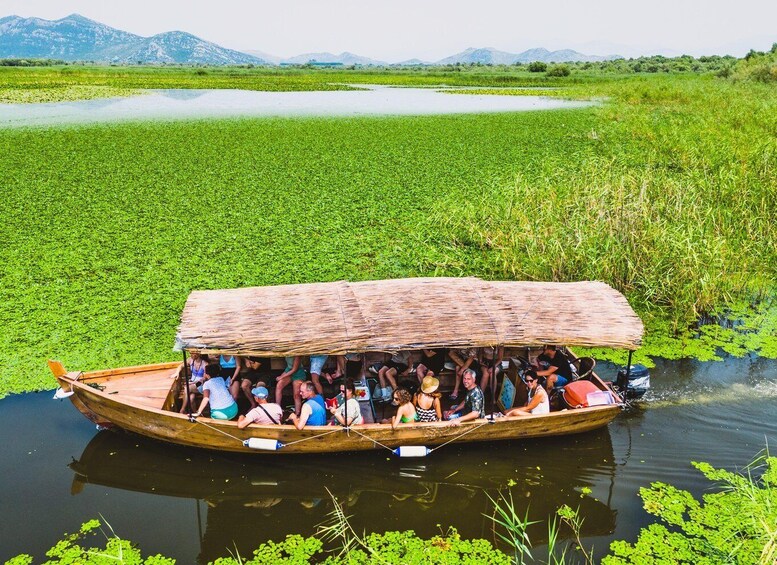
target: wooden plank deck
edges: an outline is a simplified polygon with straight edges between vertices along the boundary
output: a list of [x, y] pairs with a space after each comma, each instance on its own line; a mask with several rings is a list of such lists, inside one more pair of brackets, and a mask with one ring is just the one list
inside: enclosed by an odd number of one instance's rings
[[130, 402], [151, 408], [162, 409], [169, 392], [174, 383], [173, 375], [174, 369], [166, 368], [134, 374], [127, 378], [116, 376], [100, 379], [100, 384], [105, 387], [104, 393], [114, 395], [123, 402]]

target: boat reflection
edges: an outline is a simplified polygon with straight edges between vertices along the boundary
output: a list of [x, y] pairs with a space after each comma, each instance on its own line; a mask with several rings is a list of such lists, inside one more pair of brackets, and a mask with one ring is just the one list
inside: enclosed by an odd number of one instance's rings
[[521, 517], [528, 511], [530, 519], [541, 522], [528, 530], [534, 545], [542, 544], [547, 535], [547, 520], [563, 503], [581, 510], [584, 536], [604, 535], [614, 531], [616, 512], [610, 507], [609, 494], [615, 471], [612, 443], [607, 429], [573, 437], [484, 445], [450, 446], [425, 459], [399, 459], [383, 453], [258, 457], [181, 448], [127, 433], [103, 431], [97, 434], [70, 466], [75, 473], [70, 491], [75, 495], [91, 484], [156, 495], [195, 499], [200, 529], [200, 562], [207, 562], [236, 549], [245, 556], [266, 539], [282, 540], [288, 533], [312, 534], [333, 508], [332, 495], [344, 506], [356, 531], [412, 530], [427, 538], [453, 525], [464, 537], [493, 537], [490, 520], [484, 516], [493, 513], [492, 498], [509, 488]]

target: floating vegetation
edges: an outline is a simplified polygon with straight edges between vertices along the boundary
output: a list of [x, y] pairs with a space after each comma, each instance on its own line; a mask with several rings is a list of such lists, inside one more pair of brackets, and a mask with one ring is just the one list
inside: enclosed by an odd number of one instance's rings
[[39, 103], [97, 99], [133, 96], [141, 95], [144, 91], [136, 89], [106, 86], [74, 85], [45, 87], [33, 89], [3, 88], [0, 83], [0, 104], [25, 103]]
[[[428, 275], [475, 275], [490, 279], [604, 280], [624, 292], [647, 323], [645, 354], [710, 359], [720, 353], [774, 355], [776, 317], [771, 302], [777, 266], [777, 179], [776, 170], [777, 92], [765, 86], [685, 77], [655, 77], [578, 86], [580, 95], [610, 98], [608, 103], [587, 109], [489, 115], [385, 118], [305, 119], [248, 119], [0, 131], [0, 165], [4, 193], [0, 205], [0, 301], [0, 394], [53, 387], [44, 359], [52, 357], [81, 370], [174, 359], [170, 349], [181, 308], [190, 290], [345, 279], [353, 280]], [[243, 82], [211, 69], [201, 77], [189, 70], [187, 77], [243, 87]], [[716, 314], [739, 323], [697, 325], [700, 318]], [[152, 85], [153, 70], [137, 73]]]

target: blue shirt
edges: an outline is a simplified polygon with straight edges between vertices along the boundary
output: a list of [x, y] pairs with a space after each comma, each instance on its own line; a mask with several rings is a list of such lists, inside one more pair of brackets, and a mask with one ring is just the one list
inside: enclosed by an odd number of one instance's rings
[[311, 416], [307, 419], [306, 425], [317, 426], [322, 426], [326, 424], [326, 412], [323, 406], [313, 399], [310, 399], [305, 402], [305, 405], [309, 406], [311, 410]]

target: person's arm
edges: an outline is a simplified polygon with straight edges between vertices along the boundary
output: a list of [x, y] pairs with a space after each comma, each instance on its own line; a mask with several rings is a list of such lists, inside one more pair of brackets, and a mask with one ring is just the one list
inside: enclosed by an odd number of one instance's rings
[[402, 416], [406, 416], [407, 408], [405, 408], [409, 405], [405, 404], [407, 405], [400, 406], [392, 420], [391, 425], [392, 429], [396, 429], [397, 426], [401, 424]]
[[550, 365], [547, 369], [543, 370], [539, 370], [535, 372], [539, 376], [549, 376], [555, 373], [557, 373], [558, 369], [558, 367], [554, 365]]
[[472, 411], [452, 421], [458, 423], [459, 423], [467, 421], [474, 420], [479, 418], [479, 412], [475, 410]]
[[[333, 407], [329, 409], [335, 419], [339, 424], [344, 425], [344, 419], [342, 415], [340, 413], [340, 409], [337, 407]], [[346, 398], [343, 405], [339, 408], [343, 408], [343, 412], [345, 412], [344, 406], [345, 407], [347, 402]]]
[[249, 420], [248, 418], [242, 415], [240, 415], [238, 419], [237, 425], [239, 429], [243, 429], [247, 427], [249, 425], [255, 421], [252, 419]]
[[443, 419], [441, 407], [441, 403], [439, 397], [435, 397], [433, 404], [433, 405], [435, 409], [438, 420], [442, 420]]
[[[453, 407], [444, 413], [448, 418], [450, 415], [459, 411], [463, 408], [465, 404], [465, 400], [462, 400], [459, 404]], [[439, 399], [437, 399], [438, 404], [439, 403]]]
[[303, 404], [299, 417], [294, 413], [291, 414], [289, 418], [298, 430], [302, 430], [305, 426], [312, 412], [311, 408], [307, 404]]
[[529, 412], [535, 408], [540, 405], [543, 399], [543, 395], [547, 395], [543, 388], [538, 385], [537, 390], [531, 400], [525, 407], [525, 410]]
[[205, 388], [203, 391], [203, 398], [197, 412], [192, 416], [200, 416], [205, 408], [206, 408], [209, 402], [210, 390]]
[[232, 376], [232, 381], [237, 381], [238, 379], [239, 372], [241, 371], [242, 365], [242, 360], [241, 358], [237, 356], [233, 356], [236, 366], [234, 372]]

